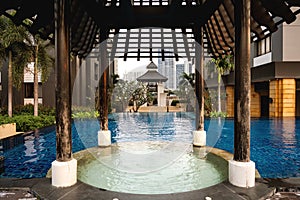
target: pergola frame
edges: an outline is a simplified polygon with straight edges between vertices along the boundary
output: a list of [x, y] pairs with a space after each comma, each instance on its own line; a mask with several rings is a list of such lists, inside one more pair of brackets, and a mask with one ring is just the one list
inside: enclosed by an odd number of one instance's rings
[[[15, 24], [21, 24], [27, 27], [32, 34], [40, 34], [43, 38], [52, 40], [56, 45], [56, 102], [57, 160], [65, 162], [72, 159], [71, 110], [70, 52], [81, 58], [85, 58], [94, 47], [109, 38], [109, 32], [113, 31], [115, 35], [122, 29], [132, 29], [144, 27], [158, 27], [174, 29], [181, 29], [183, 33], [188, 29], [192, 29], [195, 40], [201, 45], [206, 38], [206, 44], [213, 56], [217, 56], [228, 53], [233, 53], [235, 57], [235, 125], [234, 160], [247, 163], [250, 159], [250, 45], [251, 41], [261, 40], [277, 30], [277, 26], [284, 22], [289, 23], [293, 22], [300, 11], [291, 9], [291, 7], [300, 6], [300, 1], [296, 0], [210, 0], [161, 0], [157, 1], [149, 0], [85, 0], [49, 0], [45, 1], [35, 0], [2, 0], [0, 4], [0, 13], [12, 19]], [[197, 129], [203, 129], [203, 89], [204, 85], [202, 76], [203, 64], [203, 52], [196, 47], [195, 53], [200, 55], [196, 61], [196, 66], [198, 70], [196, 74], [196, 92], [198, 99], [200, 115], [196, 117]], [[107, 102], [107, 70], [102, 68], [106, 66], [107, 50], [105, 45], [101, 50], [101, 66], [104, 73], [100, 83], [100, 95], [103, 103]], [[107, 103], [105, 107], [101, 107], [101, 128], [107, 129]], [[114, 55], [118, 50], [118, 39], [114, 39], [109, 54]], [[125, 45], [124, 60], [128, 57], [129, 34], [127, 32]], [[150, 46], [148, 56], [151, 61], [153, 57], [153, 50]], [[141, 59], [141, 49], [137, 48], [137, 60]], [[174, 52], [174, 57], [178, 59], [178, 49], [175, 45]], [[24, 23], [24, 19], [30, 19], [33, 23], [29, 25]], [[7, 10], [14, 9], [17, 13], [13, 16]], [[186, 51], [189, 43], [185, 41], [183, 47]], [[142, 38], [138, 37], [138, 47], [141, 43]], [[166, 57], [163, 50], [161, 58]]]

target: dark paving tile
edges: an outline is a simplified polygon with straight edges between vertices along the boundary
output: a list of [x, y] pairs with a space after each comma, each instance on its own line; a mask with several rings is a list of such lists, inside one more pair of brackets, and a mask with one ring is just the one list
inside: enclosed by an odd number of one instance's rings
[[265, 179], [259, 180], [261, 182], [269, 185], [275, 187], [300, 187], [300, 178], [274, 178], [270, 179], [266, 178]]
[[0, 178], [0, 186], [1, 188], [10, 187], [29, 188], [33, 187], [33, 186], [41, 181], [42, 180], [37, 178], [29, 179], [25, 179], [9, 178]]
[[255, 187], [249, 188], [242, 188], [231, 185], [229, 182], [225, 182], [224, 185], [237, 194], [241, 196], [246, 199], [255, 200], [267, 197], [268, 196], [269, 196], [275, 192], [275, 188], [264, 183], [257, 181], [256, 180]]
[[236, 187], [227, 182], [222, 183], [214, 186], [198, 190], [188, 192], [180, 193], [157, 195], [145, 195], [121, 193], [109, 191], [101, 190], [78, 181], [78, 183], [71, 187], [63, 188], [58, 188], [51, 185], [51, 179], [47, 178], [43, 178], [39, 179], [0, 179], [0, 188], [19, 187], [30, 187], [33, 193], [42, 199], [53, 200], [91, 200], [95, 199], [100, 200], [200, 200], [209, 197], [214, 200], [243, 200], [247, 199], [252, 200], [264, 199], [261, 197], [266, 197], [274, 191], [273, 187], [268, 185], [268, 181], [264, 180], [258, 180], [255, 187], [249, 189]]

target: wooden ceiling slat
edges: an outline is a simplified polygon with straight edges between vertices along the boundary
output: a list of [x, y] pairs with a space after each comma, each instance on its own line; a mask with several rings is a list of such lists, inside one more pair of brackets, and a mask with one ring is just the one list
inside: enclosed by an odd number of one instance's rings
[[274, 15], [281, 17], [285, 20], [286, 23], [291, 23], [296, 20], [296, 17], [290, 9], [286, 6], [285, 1], [281, 0], [271, 0], [273, 1], [267, 0], [261, 0], [263, 6], [270, 12]]
[[[224, 49], [225, 43], [223, 41], [221, 36], [219, 35], [218, 34], [215, 29], [215, 25], [214, 27], [211, 21], [211, 20], [208, 20], [207, 26], [208, 24], [208, 30], [211, 37], [214, 41], [216, 48], [216, 49], [220, 50], [221, 48], [222, 52], [223, 52], [227, 51]], [[222, 42], [223, 44], [220, 43]]]
[[271, 32], [275, 32], [278, 29], [274, 22], [266, 10], [263, 6], [260, 1], [255, 0], [251, 0], [251, 15], [256, 22], [263, 26], [267, 27]]
[[115, 35], [113, 39], [113, 43], [111, 52], [110, 56], [111, 60], [115, 58], [117, 46], [119, 37], [119, 29], [116, 29], [115, 31]]
[[176, 38], [175, 29], [172, 29], [172, 34], [173, 44], [173, 48], [176, 59], [177, 60], [179, 60], [178, 52], [178, 48]]
[[234, 26], [230, 20], [227, 14], [226, 15], [226, 11], [223, 6], [224, 5], [221, 5], [219, 10], [217, 12], [216, 10], [216, 15], [219, 16], [222, 22], [222, 23], [226, 30], [226, 32], [230, 38], [231, 41], [234, 42], [234, 34], [235, 36], [234, 30]]
[[[222, 38], [222, 39], [225, 43], [228, 48], [229, 49], [225, 51], [227, 51], [231, 50], [232, 48], [233, 50], [234, 44], [230, 39], [228, 35], [227, 31], [225, 27], [226, 25], [222, 24], [222, 22], [222, 20], [216, 16], [217, 14], [215, 13], [212, 17], [212, 18], [214, 21], [217, 27], [217, 29]], [[222, 25], [222, 26], [221, 28], [221, 23]], [[226, 33], [226, 37], [225, 35]]]
[[212, 48], [211, 48], [213, 52], [213, 54], [217, 56], [218, 54], [219, 56], [219, 48], [216, 47], [216, 39], [213, 34], [212, 34], [210, 29], [206, 23], [205, 28], [205, 30], [207, 34], [208, 38], [210, 42], [210, 44]]
[[[87, 0], [83, 1], [79, 0], [73, 0], [71, 6], [71, 43], [72, 51], [80, 52], [81, 55], [86, 55], [97, 42], [99, 28], [109, 28], [114, 29], [123, 28], [127, 29], [151, 26], [169, 28], [173, 29], [177, 28], [184, 29], [193, 26], [204, 26], [208, 42], [207, 44], [216, 55], [233, 47], [234, 39], [234, 0], [207, 0], [202, 4], [203, 0], [156, 0], [139, 0]], [[54, 0], [0, 0], [0, 15], [8, 16], [14, 23], [24, 25], [32, 34], [39, 34], [44, 38], [54, 41]], [[294, 6], [300, 7], [300, 0], [251, 0], [251, 30], [254, 35], [252, 39], [256, 38], [261, 39], [276, 31], [278, 25], [284, 22], [289, 23], [293, 22], [300, 10], [296, 11], [290, 8]], [[177, 37], [173, 38], [174, 56], [178, 58], [178, 54], [184, 49], [187, 55], [191, 53], [187, 47], [188, 42], [178, 43], [186, 46], [180, 47], [176, 44]], [[139, 36], [137, 44], [137, 58], [141, 56], [141, 46], [143, 37]], [[150, 38], [150, 49], [154, 52], [156, 47], [151, 45], [158, 45], [155, 41], [155, 36]], [[16, 9], [15, 17], [5, 12], [10, 9]], [[23, 23], [24, 19], [31, 19], [33, 23], [30, 25]], [[163, 43], [162, 48], [166, 47], [170, 43]], [[126, 49], [133, 49], [128, 44]], [[152, 60], [153, 56], [151, 52], [149, 56]]]
[[186, 35], [186, 29], [182, 29], [182, 34], [184, 42], [184, 46], [186, 54], [187, 57], [190, 62], [191, 59], [190, 48], [189, 47]]
[[98, 28], [96, 24], [95, 23], [92, 29], [90, 29], [89, 35], [88, 33], [85, 41], [82, 46], [81, 50], [82, 49], [84, 53], [83, 52], [83, 57], [85, 57], [87, 52], [90, 52], [91, 51], [93, 46], [94, 46], [94, 40], [99, 29]]

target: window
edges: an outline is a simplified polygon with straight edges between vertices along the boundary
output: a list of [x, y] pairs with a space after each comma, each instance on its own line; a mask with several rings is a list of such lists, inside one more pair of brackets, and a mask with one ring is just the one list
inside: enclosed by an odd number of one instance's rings
[[268, 37], [264, 39], [257, 42], [257, 56], [258, 56], [271, 52], [271, 37]]
[[[24, 86], [24, 90], [25, 90], [24, 94], [24, 98], [34, 98], [34, 84], [32, 83], [25, 83]], [[43, 85], [39, 84], [39, 90], [38, 88], [39, 98], [42, 98], [42, 86]]]
[[98, 78], [99, 68], [99, 64], [98, 63], [94, 63], [94, 80], [96, 80], [97, 82]]

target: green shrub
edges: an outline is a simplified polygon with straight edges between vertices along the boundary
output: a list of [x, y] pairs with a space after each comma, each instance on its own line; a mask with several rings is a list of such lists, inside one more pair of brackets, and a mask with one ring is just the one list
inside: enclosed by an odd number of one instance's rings
[[[34, 107], [33, 104], [29, 104], [25, 105], [18, 105], [13, 107], [13, 115], [33, 115], [34, 111]], [[51, 115], [55, 116], [55, 109], [51, 107], [45, 106], [41, 104], [40, 103], [38, 107], [39, 111], [39, 115]], [[9, 112], [7, 112], [7, 107], [3, 107], [1, 110], [1, 114], [4, 115], [5, 115]]]
[[172, 106], [176, 106], [177, 104], [178, 102], [179, 104], [179, 100], [172, 100], [171, 105]]
[[223, 112], [211, 111], [209, 115], [211, 118], [219, 118], [217, 117], [226, 118], [227, 117], [227, 113], [225, 112]]
[[80, 112], [73, 112], [72, 114], [72, 118], [75, 119], [82, 119], [91, 118], [95, 118], [99, 117], [99, 112], [97, 111], [82, 111]]
[[29, 115], [23, 114], [25, 115], [16, 115], [11, 118], [10, 119], [7, 115], [5, 116], [0, 116], [0, 125], [3, 124], [12, 123], [16, 123], [16, 127], [17, 131], [24, 132], [26, 132], [41, 128], [55, 124], [55, 116], [42, 115], [35, 117], [33, 115]]

